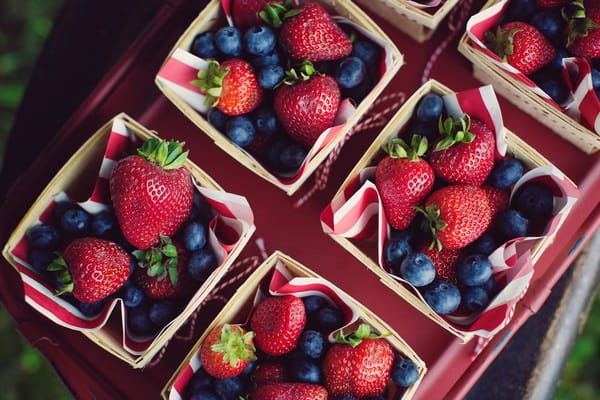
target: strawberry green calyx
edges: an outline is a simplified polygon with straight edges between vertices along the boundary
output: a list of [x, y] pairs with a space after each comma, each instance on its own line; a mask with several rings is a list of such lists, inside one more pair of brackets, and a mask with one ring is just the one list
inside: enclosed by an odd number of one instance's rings
[[293, 0], [287, 0], [283, 5], [277, 2], [266, 3], [265, 10], [259, 12], [259, 17], [266, 23], [271, 26], [275, 28], [279, 28], [283, 25], [283, 21], [299, 14], [304, 10], [293, 8]]
[[514, 50], [513, 41], [514, 43], [514, 35], [520, 31], [520, 29], [513, 29], [509, 31], [505, 30], [498, 26], [495, 33], [491, 31], [485, 32], [484, 42], [486, 46], [494, 53], [504, 61], [507, 62], [507, 56], [513, 54]]
[[426, 219], [423, 223], [423, 230], [430, 232], [433, 238], [432, 242], [429, 247], [429, 251], [435, 247], [440, 251], [441, 251], [443, 247], [441, 242], [439, 239], [437, 232], [443, 230], [447, 227], [447, 223], [440, 219], [440, 211], [437, 205], [431, 204], [425, 207], [415, 207], [416, 210], [424, 215]]
[[588, 18], [587, 18], [585, 5], [583, 0], [578, 0], [572, 2], [561, 10], [562, 18], [568, 22], [568, 29], [567, 46], [570, 46], [574, 42], [577, 37], [587, 37], [592, 30], [600, 28], [600, 26], [594, 21]]
[[390, 335], [388, 332], [388, 334], [378, 335], [371, 332], [371, 327], [366, 324], [361, 324], [356, 331], [346, 335], [341, 330], [338, 334], [335, 339], [336, 343], [343, 344], [348, 344], [354, 348], [358, 346], [365, 339], [379, 339], [384, 338]]
[[208, 60], [208, 69], [199, 70], [197, 74], [198, 79], [190, 82], [193, 85], [198, 87], [202, 93], [206, 94], [205, 105], [215, 107], [218, 105], [222, 91], [223, 80], [230, 70], [228, 67], [221, 67], [220, 63], [214, 60]]
[[[310, 61], [303, 61], [303, 62], [285, 71], [285, 77], [282, 82], [284, 84], [290, 86], [302, 81], [308, 81], [312, 77], [318, 75], [322, 75], [315, 67]], [[281, 83], [277, 85], [278, 87]]]
[[228, 324], [224, 324], [219, 334], [219, 343], [213, 344], [211, 347], [211, 351], [219, 353], [223, 353], [223, 361], [228, 363], [234, 368], [238, 363], [238, 362], [247, 360], [252, 361], [257, 359], [256, 354], [255, 356], [256, 349], [252, 342], [255, 335], [252, 331], [245, 332], [241, 327], [237, 327], [237, 329], [232, 329], [232, 326]]
[[155, 277], [161, 280], [168, 276], [173, 286], [177, 285], [179, 279], [177, 267], [178, 263], [178, 255], [176, 246], [172, 244], [172, 240], [167, 236], [160, 235], [160, 244], [147, 250], [136, 250], [132, 252], [133, 256], [138, 260], [138, 267], [146, 269], [148, 277]]
[[418, 161], [422, 156], [426, 154], [428, 147], [428, 142], [427, 138], [420, 135], [413, 135], [409, 146], [403, 139], [395, 138], [391, 140], [382, 147], [382, 150], [388, 154], [391, 158], [405, 158], [411, 161]]
[[449, 118], [443, 119], [440, 117], [438, 124], [439, 133], [444, 137], [437, 143], [434, 151], [440, 151], [448, 148], [457, 143], [472, 143], [476, 135], [470, 132], [471, 124], [471, 119], [469, 115], [465, 114], [458, 118]]
[[57, 289], [56, 294], [59, 296], [63, 294], [72, 292], [74, 288], [72, 277], [69, 271], [67, 262], [62, 255], [56, 254], [59, 256], [51, 262], [47, 267], [47, 271], [54, 272], [56, 280], [60, 284], [60, 288]]
[[137, 150], [138, 155], [145, 158], [149, 161], [158, 165], [165, 170], [171, 170], [183, 167], [189, 153], [189, 151], [182, 152], [185, 142], [166, 141], [155, 138], [150, 138]]

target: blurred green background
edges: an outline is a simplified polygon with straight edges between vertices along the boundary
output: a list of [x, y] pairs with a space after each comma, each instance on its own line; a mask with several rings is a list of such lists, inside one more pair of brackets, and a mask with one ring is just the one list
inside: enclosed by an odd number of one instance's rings
[[[21, 100], [29, 76], [35, 64], [36, 58], [52, 25], [53, 19], [63, 0], [0, 0], [0, 164], [4, 150], [4, 144], [12, 123], [13, 115]], [[0, 396], [0, 400], [25, 399], [66, 399], [71, 397], [46, 360], [24, 342], [17, 333], [14, 324], [4, 310], [0, 308]], [[600, 355], [600, 296], [595, 302], [591, 310], [588, 321], [576, 344], [555, 397], [559, 400], [600, 400], [600, 363], [597, 359]]]

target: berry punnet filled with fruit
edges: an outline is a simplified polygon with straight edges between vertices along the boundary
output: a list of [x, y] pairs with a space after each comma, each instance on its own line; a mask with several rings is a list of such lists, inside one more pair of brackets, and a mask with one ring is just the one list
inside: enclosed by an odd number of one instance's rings
[[467, 33], [473, 44], [480, 50], [482, 54], [514, 79], [524, 84], [533, 93], [541, 97], [555, 107], [569, 114], [592, 130], [600, 135], [600, 126], [596, 123], [600, 110], [600, 2], [593, 0], [502, 0], [482, 12], [471, 17], [467, 26]]
[[[271, 276], [267, 275], [260, 286], [250, 317], [243, 324], [233, 324], [229, 321], [216, 321], [203, 338], [199, 348], [174, 380], [168, 398], [191, 399], [230, 399], [247, 398], [255, 400], [306, 400], [348, 398], [357, 399], [373, 398], [390, 399], [407, 399], [424, 373], [420, 360], [398, 348], [398, 343], [389, 341], [390, 333], [374, 331], [355, 305], [337, 288], [321, 278], [294, 277], [282, 262], [278, 261]], [[262, 288], [269, 287], [268, 295]]]
[[[335, 9], [318, 1], [292, 1], [235, 0], [221, 2], [221, 10], [227, 18], [215, 22], [214, 7], [206, 10], [184, 35], [187, 39], [180, 42], [157, 76], [157, 82], [163, 91], [203, 129], [220, 145], [234, 156], [285, 190], [293, 191], [294, 185], [305, 180], [332, 149], [331, 145], [342, 139], [366, 108], [360, 106], [363, 101], [373, 102], [375, 94], [365, 100], [370, 93], [379, 93], [399, 66], [399, 54], [392, 44], [354, 22], [334, 14]], [[313, 158], [319, 161], [309, 168], [308, 164]]]
[[[422, 90], [410, 122], [383, 132], [378, 140], [387, 140], [378, 155], [374, 149], [358, 163], [366, 167], [345, 186], [320, 216], [326, 233], [356, 240], [377, 236], [378, 259], [370, 266], [391, 282], [392, 286], [403, 284], [411, 290], [411, 303], [430, 315], [444, 315], [435, 319], [451, 330], [471, 335], [491, 336], [507, 322], [511, 309], [522, 295], [532, 274], [531, 251], [540, 240], [554, 233], [577, 196], [577, 188], [552, 166], [531, 167], [531, 160], [519, 157], [528, 151], [507, 146], [500, 110], [492, 86], [485, 87], [444, 96]], [[488, 312], [489, 318], [478, 318]]]
[[[215, 284], [231, 252], [252, 227], [252, 213], [245, 199], [199, 184], [195, 178], [182, 143], [165, 141], [152, 137], [142, 143], [123, 120], [116, 118], [112, 127], [92, 196], [85, 202], [76, 202], [63, 192], [56, 196], [11, 251], [24, 281], [26, 300], [43, 314], [62, 325], [75, 330], [98, 330], [103, 328], [115, 307], [119, 307], [123, 316], [123, 347], [131, 354], [143, 354], [175, 319], [180, 317], [179, 325], [183, 324], [190, 312], [182, 318], [180, 314]], [[91, 169], [89, 165], [67, 165], [73, 168]], [[217, 209], [227, 209], [225, 219]], [[216, 232], [217, 223], [225, 228]]]

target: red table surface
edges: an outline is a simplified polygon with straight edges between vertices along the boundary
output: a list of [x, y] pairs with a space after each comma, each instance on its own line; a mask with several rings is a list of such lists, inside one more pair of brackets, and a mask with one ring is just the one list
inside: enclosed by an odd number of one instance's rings
[[[118, 112], [125, 111], [162, 136], [186, 141], [192, 159], [214, 178], [228, 191], [246, 196], [254, 210], [257, 228], [255, 236], [264, 238], [268, 252], [282, 250], [341, 287], [390, 324], [426, 362], [429, 370], [416, 395], [417, 399], [461, 398], [466, 393], [515, 332], [542, 304], [585, 240], [597, 227], [600, 214], [597, 191], [592, 188], [600, 183], [600, 164], [597, 156], [586, 155], [504, 100], [500, 99], [506, 126], [538, 150], [579, 185], [581, 196], [554, 241], [538, 262], [530, 289], [518, 306], [512, 323], [498, 334], [477, 358], [471, 358], [476, 340], [465, 345], [421, 314], [381, 283], [374, 274], [322, 232], [319, 215], [348, 173], [378, 133], [374, 130], [357, 135], [348, 142], [333, 168], [327, 189], [319, 193], [300, 209], [293, 208], [291, 199], [280, 190], [258, 177], [219, 149], [158, 92], [153, 83], [154, 76], [174, 42], [204, 5], [203, 1], [171, 0], [150, 24], [151, 28], [142, 36], [75, 114], [44, 153], [18, 181], [11, 190], [0, 210], [1, 238], [4, 242], [37, 196], [61, 166], [95, 130]], [[195, 341], [174, 341], [169, 345], [164, 358], [157, 366], [137, 371], [102, 350], [79, 333], [62, 328], [45, 319], [24, 303], [21, 282], [7, 262], [2, 260], [0, 287], [3, 303], [17, 322], [20, 332], [49, 359], [78, 398], [158, 398], [161, 389]], [[427, 44], [418, 44], [377, 17], [373, 17], [391, 37], [405, 56], [406, 63], [385, 92], [401, 91], [409, 95], [419, 87], [421, 75], [429, 55], [448, 33], [444, 27]], [[472, 76], [470, 64], [452, 46], [442, 55], [431, 75], [456, 91], [480, 85]], [[195, 339], [219, 310], [214, 303], [202, 313]], [[242, 256], [259, 254], [256, 247], [250, 243]]]

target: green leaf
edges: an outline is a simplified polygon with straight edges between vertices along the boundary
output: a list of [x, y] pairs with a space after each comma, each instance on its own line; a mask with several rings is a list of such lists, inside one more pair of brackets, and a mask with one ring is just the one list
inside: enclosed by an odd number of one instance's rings
[[132, 253], [133, 256], [138, 260], [145, 260], [146, 258], [146, 253], [142, 250], [134, 250]]
[[150, 258], [149, 260], [151, 264], [154, 264], [161, 261], [163, 258], [162, 253], [156, 249], [152, 249]]
[[147, 275], [151, 277], [155, 277], [159, 275], [160, 273], [164, 271], [164, 268], [162, 264], [160, 263], [154, 263], [148, 268]]
[[462, 131], [458, 131], [455, 136], [455, 141], [458, 142], [462, 142], [465, 136], [465, 133]]
[[417, 150], [417, 154], [420, 156], [422, 156], [426, 154], [428, 147], [428, 140], [426, 137], [422, 137], [418, 145]]
[[169, 267], [168, 270], [169, 278], [173, 286], [176, 286], [178, 283], [178, 272], [176, 267]]
[[288, 19], [298, 15], [302, 13], [304, 11], [301, 9], [293, 9], [291, 10], [290, 10], [284, 14], [284, 19]]
[[170, 244], [163, 247], [162, 252], [165, 256], [170, 257], [176, 257], [177, 255], [177, 249], [174, 245]]

